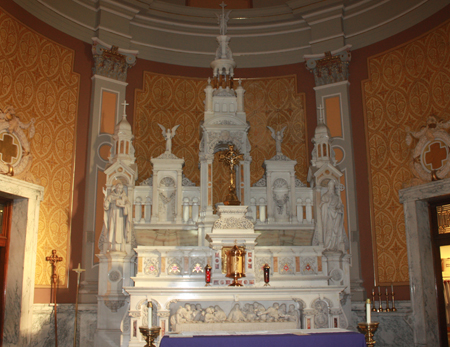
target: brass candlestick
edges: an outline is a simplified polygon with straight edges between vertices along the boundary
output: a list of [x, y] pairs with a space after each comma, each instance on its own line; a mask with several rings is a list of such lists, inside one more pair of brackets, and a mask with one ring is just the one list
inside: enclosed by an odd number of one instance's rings
[[374, 346], [376, 342], [373, 338], [374, 334], [378, 328], [379, 322], [373, 322], [371, 323], [358, 323], [358, 327], [363, 334], [365, 335], [366, 341], [367, 346]]
[[146, 344], [144, 347], [156, 347], [154, 343], [154, 341], [158, 336], [160, 332], [161, 328], [156, 326], [150, 328], [142, 326], [139, 329], [141, 333], [144, 337]]
[[389, 312], [391, 311], [389, 305], [389, 298], [388, 289], [387, 286], [385, 291], [386, 297], [386, 309], [382, 311], [385, 312]]
[[382, 295], [380, 290], [378, 293], [379, 309], [378, 307], [377, 312], [383, 312], [382, 303]]
[[375, 306], [376, 301], [375, 300], [375, 291], [373, 288], [372, 293], [372, 312], [377, 312], [377, 310]]
[[398, 310], [395, 307], [395, 294], [393, 290], [392, 290], [391, 294], [392, 298], [392, 310], [390, 311], [395, 312]]

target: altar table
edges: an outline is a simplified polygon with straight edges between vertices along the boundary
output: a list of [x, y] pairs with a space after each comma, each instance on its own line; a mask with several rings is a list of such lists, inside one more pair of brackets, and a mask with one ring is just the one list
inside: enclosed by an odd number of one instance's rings
[[174, 337], [164, 336], [160, 343], [160, 347], [260, 347], [264, 346], [301, 347], [366, 347], [365, 338], [363, 334], [352, 332], [338, 332], [334, 333], [317, 333], [306, 335], [287, 334], [273, 335], [232, 335], [220, 336], [221, 335], [208, 336]]

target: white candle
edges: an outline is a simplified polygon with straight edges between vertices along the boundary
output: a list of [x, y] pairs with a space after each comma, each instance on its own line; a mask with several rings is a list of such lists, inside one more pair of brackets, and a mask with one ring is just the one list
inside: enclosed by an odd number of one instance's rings
[[391, 284], [391, 294], [394, 293], [393, 286], [393, 284]]
[[148, 328], [151, 328], [152, 326], [152, 303], [150, 302], [148, 302]]
[[371, 301], [370, 299], [366, 299], [366, 321], [368, 324], [371, 323]]

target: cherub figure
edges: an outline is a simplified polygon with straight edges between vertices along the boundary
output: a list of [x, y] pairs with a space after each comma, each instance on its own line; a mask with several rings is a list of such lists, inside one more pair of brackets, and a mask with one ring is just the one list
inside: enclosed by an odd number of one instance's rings
[[158, 123], [158, 126], [161, 128], [163, 137], [166, 141], [166, 153], [171, 153], [172, 147], [172, 138], [175, 136], [177, 128], [181, 125], [175, 125], [172, 129], [168, 128], [167, 131], [164, 126]]

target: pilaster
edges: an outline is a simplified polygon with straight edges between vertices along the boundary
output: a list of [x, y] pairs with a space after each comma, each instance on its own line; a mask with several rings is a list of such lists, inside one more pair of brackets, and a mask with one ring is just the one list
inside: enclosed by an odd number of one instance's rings
[[[109, 45], [97, 38], [93, 38], [92, 52], [95, 65], [93, 69], [92, 86], [92, 91], [88, 141], [88, 153], [86, 173], [86, 195], [85, 202], [87, 206], [101, 206], [98, 202], [103, 201], [102, 187], [106, 184], [106, 178], [103, 172], [109, 163], [109, 154], [114, 142], [113, 137], [116, 125], [122, 119], [121, 106], [125, 100], [127, 70], [135, 64], [137, 51], [124, 50], [120, 48]], [[80, 291], [80, 303], [93, 303], [98, 301], [96, 297], [98, 286], [98, 258], [94, 255], [99, 252], [97, 244], [100, 235], [103, 217], [103, 209], [85, 208], [83, 235], [83, 251], [82, 266], [87, 270], [82, 276]]]
[[351, 58], [350, 44], [325, 53], [304, 56], [307, 63], [307, 69], [314, 74], [315, 84], [316, 106], [324, 109], [324, 122], [330, 130], [332, 141], [333, 158], [336, 162], [336, 166], [343, 174], [340, 179], [340, 184], [346, 188], [340, 194], [345, 206], [345, 223], [350, 243], [351, 265], [350, 269], [352, 298], [356, 300], [365, 300], [365, 293], [362, 283], [360, 257], [360, 246], [358, 224], [358, 215], [356, 191], [356, 180], [354, 168], [355, 164], [352, 136], [352, 122], [351, 118], [349, 94], [348, 70]]

